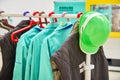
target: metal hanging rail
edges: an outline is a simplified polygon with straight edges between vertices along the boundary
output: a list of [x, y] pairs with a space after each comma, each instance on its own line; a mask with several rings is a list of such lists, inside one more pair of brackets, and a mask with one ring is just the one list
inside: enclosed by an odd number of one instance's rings
[[[28, 18], [26, 17], [39, 18], [37, 17], [44, 18], [77, 18], [77, 15], [79, 14], [67, 14], [64, 16], [61, 15], [63, 14], [51, 14], [53, 15], [49, 17], [47, 14], [43, 14], [40, 16], [38, 15], [34, 16], [30, 14], [28, 14], [25, 16], [24, 16], [21, 14], [11, 14], [4, 13], [0, 14], [1, 17], [24, 17]], [[110, 38], [120, 38], [120, 32], [111, 32], [110, 34]]]
[[25, 16], [24, 16], [21, 14], [12, 14], [2, 13], [0, 16], [3, 17], [28, 17], [39, 18], [37, 17], [46, 18], [50, 18], [51, 17], [52, 18], [77, 18], [77, 14], [67, 14], [63, 17], [62, 14], [51, 14], [53, 15], [49, 17], [48, 15], [47, 14], [43, 14], [40, 16], [38, 15], [34, 16], [30, 14], [28, 14]]

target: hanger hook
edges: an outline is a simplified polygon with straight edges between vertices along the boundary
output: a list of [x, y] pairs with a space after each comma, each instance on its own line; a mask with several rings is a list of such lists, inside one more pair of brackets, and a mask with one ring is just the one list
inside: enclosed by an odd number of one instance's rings
[[[33, 13], [33, 17], [34, 16], [38, 14], [40, 16], [45, 12], [41, 12], [37, 11]], [[43, 28], [45, 27], [42, 25], [42, 20], [39, 16], [39, 20], [38, 23], [42, 29]]]
[[[43, 10], [42, 12], [40, 12], [39, 16], [43, 15], [41, 14], [45, 14], [45, 13]], [[48, 21], [47, 23], [47, 18], [44, 18], [46, 25], [47, 25]], [[42, 22], [42, 21], [41, 20], [41, 22]], [[43, 26], [43, 28], [44, 28], [44, 27]]]
[[[11, 40], [14, 42], [18, 42], [18, 37], [14, 38], [14, 37], [19, 31], [20, 30], [13, 32], [11, 35]], [[29, 13], [31, 13], [29, 11], [25, 11], [23, 14], [23, 16], [25, 16]], [[32, 20], [30, 16], [29, 18], [31, 20]]]
[[[63, 18], [66, 14], [69, 14], [67, 12], [63, 12], [62, 15]], [[70, 22], [70, 20], [71, 19], [67, 18], [67, 21]]]
[[81, 18], [79, 17], [84, 13], [80, 12], [77, 14], [77, 18]]
[[[55, 14], [55, 12], [51, 12], [47, 15], [50, 17], [53, 15], [51, 14]], [[54, 22], [57, 22], [57, 18], [54, 18]]]
[[[25, 11], [23, 14], [23, 16], [25, 16], [29, 13], [31, 13], [29, 11]], [[29, 20], [32, 20], [31, 16], [30, 18], [29, 16]]]

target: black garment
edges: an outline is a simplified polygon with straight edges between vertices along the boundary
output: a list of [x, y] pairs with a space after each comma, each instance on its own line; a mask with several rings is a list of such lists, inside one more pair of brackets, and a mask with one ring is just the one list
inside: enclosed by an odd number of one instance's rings
[[[3, 64], [0, 74], [0, 80], [12, 80], [14, 66], [15, 60], [16, 46], [17, 43], [12, 42], [10, 37], [12, 33], [13, 32], [20, 29], [29, 25], [29, 20], [24, 20], [20, 22], [14, 29], [7, 33], [0, 39], [0, 43], [2, 55]], [[25, 31], [21, 33], [20, 33], [17, 35], [15, 35], [19, 38]]]
[[[57, 65], [59, 70], [60, 70], [61, 74], [63, 80], [86, 80], [84, 79], [85, 77], [84, 72], [82, 73], [80, 73], [80, 70], [79, 65], [86, 60], [86, 54], [85, 54], [80, 50], [79, 45], [79, 34], [78, 32], [73, 34], [67, 39], [69, 40], [65, 41], [61, 48], [53, 55], [52, 56], [51, 60], [53, 60], [56, 64]], [[91, 58], [91, 64], [93, 64], [95, 68], [93, 70], [92, 68], [91, 76], [91, 80], [109, 80], [108, 77], [108, 65], [105, 55], [104, 57], [104, 52], [102, 47], [100, 47], [97, 53], [92, 55]]]

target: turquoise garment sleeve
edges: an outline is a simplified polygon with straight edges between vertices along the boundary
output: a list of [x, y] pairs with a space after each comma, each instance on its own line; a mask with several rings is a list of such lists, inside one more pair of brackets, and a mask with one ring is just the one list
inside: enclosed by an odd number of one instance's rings
[[[17, 80], [15, 79], [19, 80], [23, 80], [22, 76], [23, 78], [23, 76], [22, 72], [23, 74], [23, 65], [21, 65], [25, 62], [22, 62], [22, 56], [24, 55], [20, 54], [15, 54], [17, 55], [16, 58], [15, 65], [14, 69], [13, 80]], [[19, 45], [16, 50], [17, 50], [17, 52], [21, 53], [25, 53], [25, 51], [26, 47], [20, 44], [20, 43], [16, 44]], [[21, 40], [20, 42], [22, 42], [24, 44]], [[21, 49], [22, 49], [22, 50], [21, 51]]]
[[[54, 80], [54, 78], [53, 78], [53, 73], [52, 73], [52, 70], [49, 70], [52, 69], [51, 64], [50, 64], [50, 48], [49, 48], [50, 46], [49, 46], [49, 42], [47, 41], [46, 42], [43, 42], [42, 46], [41, 46], [41, 49], [42, 51], [41, 51], [41, 54], [44, 54], [44, 55], [41, 55], [41, 58], [40, 58], [40, 70], [39, 71], [41, 72], [39, 73], [39, 80]], [[48, 67], [50, 67], [48, 68]], [[49, 69], [49, 68], [51, 68]]]
[[45, 28], [33, 38], [30, 44], [29, 51], [28, 49], [29, 53], [27, 59], [26, 67], [25, 76], [25, 80], [38, 80], [39, 70], [39, 65], [40, 67], [39, 62], [40, 64], [39, 60], [40, 62], [39, 58], [40, 58], [41, 44], [43, 42], [44, 38], [45, 38], [53, 32], [54, 32], [54, 31], [58, 25], [58, 23], [52, 23], [48, 24], [46, 28]]
[[14, 69], [13, 76], [13, 80], [24, 80], [25, 73], [26, 61], [26, 57], [27, 59], [29, 45], [31, 41], [31, 40], [35, 35], [41, 31], [41, 30], [39, 26], [35, 26], [21, 36], [17, 44], [16, 53], [16, 57]]
[[31, 42], [28, 52], [29, 53], [27, 58], [26, 65], [25, 75], [25, 79], [23, 80], [30, 80], [30, 78], [31, 74], [30, 76], [31, 70], [31, 63], [32, 59], [33, 47], [33, 42]]
[[55, 33], [53, 33], [44, 39], [44, 40], [41, 46], [40, 59], [40, 65], [39, 76], [39, 80], [54, 80], [53, 76], [52, 69], [50, 62], [50, 59], [51, 55], [55, 53], [55, 51], [57, 51], [63, 43], [68, 37], [72, 29], [72, 24], [71, 23], [67, 23], [63, 25], [59, 25], [59, 27], [57, 27], [55, 31], [53, 32]]

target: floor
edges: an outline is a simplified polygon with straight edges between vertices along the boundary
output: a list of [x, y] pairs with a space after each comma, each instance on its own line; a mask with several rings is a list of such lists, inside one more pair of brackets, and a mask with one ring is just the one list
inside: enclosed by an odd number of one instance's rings
[[109, 72], [109, 80], [120, 80], [120, 72], [110, 71]]

